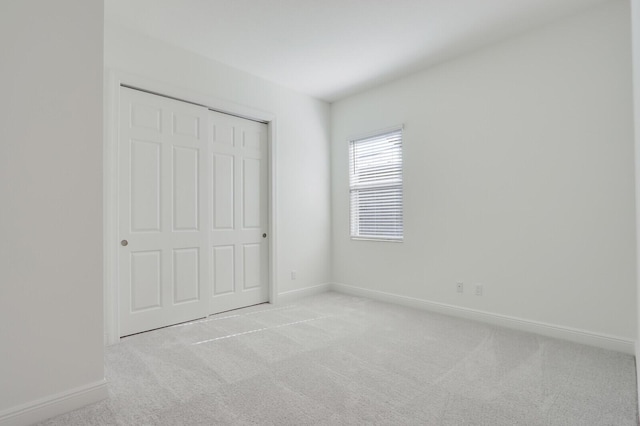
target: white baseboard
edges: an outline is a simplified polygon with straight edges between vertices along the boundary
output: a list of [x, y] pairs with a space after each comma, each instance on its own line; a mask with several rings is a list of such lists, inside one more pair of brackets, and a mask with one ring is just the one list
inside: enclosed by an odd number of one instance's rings
[[[640, 355], [640, 341], [636, 340], [635, 345], [635, 356], [636, 378], [637, 393], [638, 403], [638, 407], [640, 407], [640, 372], [638, 363], [638, 359]], [[638, 424], [640, 425], [640, 420], [639, 418]]]
[[290, 303], [301, 298], [318, 294], [326, 292], [331, 290], [331, 283], [324, 283], [321, 284], [285, 292], [279, 293], [277, 297], [277, 304]]
[[406, 306], [491, 324], [504, 327], [533, 333], [545, 336], [630, 354], [635, 354], [635, 342], [624, 338], [595, 333], [583, 330], [566, 327], [488, 312], [410, 297], [338, 283], [331, 283], [331, 290], [338, 292]]
[[24, 426], [33, 424], [64, 413], [71, 411], [102, 400], [108, 397], [107, 385], [106, 380], [103, 380], [46, 397], [0, 412], [0, 426]]

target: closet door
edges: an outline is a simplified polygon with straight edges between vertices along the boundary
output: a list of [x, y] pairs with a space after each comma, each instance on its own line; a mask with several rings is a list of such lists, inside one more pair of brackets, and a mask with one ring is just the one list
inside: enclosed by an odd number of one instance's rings
[[119, 286], [120, 336], [128, 335], [207, 316], [211, 302], [210, 251], [208, 230], [211, 184], [209, 170], [208, 109], [201, 107], [127, 88], [121, 88], [120, 98], [119, 151]]
[[212, 268], [212, 300], [210, 313], [216, 313], [269, 301], [268, 264], [269, 251], [268, 236], [268, 136], [266, 124], [209, 111], [209, 136], [211, 143], [211, 161], [212, 179], [210, 235]]

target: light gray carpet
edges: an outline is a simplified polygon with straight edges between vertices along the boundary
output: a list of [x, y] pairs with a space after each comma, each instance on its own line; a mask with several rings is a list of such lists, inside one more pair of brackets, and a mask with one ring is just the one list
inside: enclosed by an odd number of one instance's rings
[[283, 306], [261, 305], [214, 316], [199, 322], [167, 328], [126, 338], [106, 350], [106, 368], [111, 398], [103, 402], [47, 421], [42, 425], [209, 425], [224, 424], [303, 425], [377, 424], [390, 425], [637, 425], [635, 369], [632, 356], [412, 309], [334, 293], [326, 293]]

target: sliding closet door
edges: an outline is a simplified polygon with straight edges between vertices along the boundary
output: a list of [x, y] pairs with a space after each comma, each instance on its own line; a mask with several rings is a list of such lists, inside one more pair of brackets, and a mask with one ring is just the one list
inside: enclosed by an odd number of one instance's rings
[[210, 186], [209, 161], [208, 112], [206, 108], [126, 88], [121, 88], [119, 150], [119, 286], [120, 336], [127, 335], [203, 317], [209, 313], [211, 300], [210, 251], [207, 228], [210, 221], [209, 202]]
[[213, 288], [211, 314], [265, 302], [269, 300], [268, 267], [268, 141], [266, 124], [209, 111], [212, 183], [210, 232]]

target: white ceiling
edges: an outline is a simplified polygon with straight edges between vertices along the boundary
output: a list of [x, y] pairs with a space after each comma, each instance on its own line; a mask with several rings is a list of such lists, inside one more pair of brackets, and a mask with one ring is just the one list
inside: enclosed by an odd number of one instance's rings
[[366, 88], [411, 73], [449, 58], [579, 11], [604, 0], [105, 0], [106, 20], [210, 58], [303, 93], [328, 101], [333, 101]]

